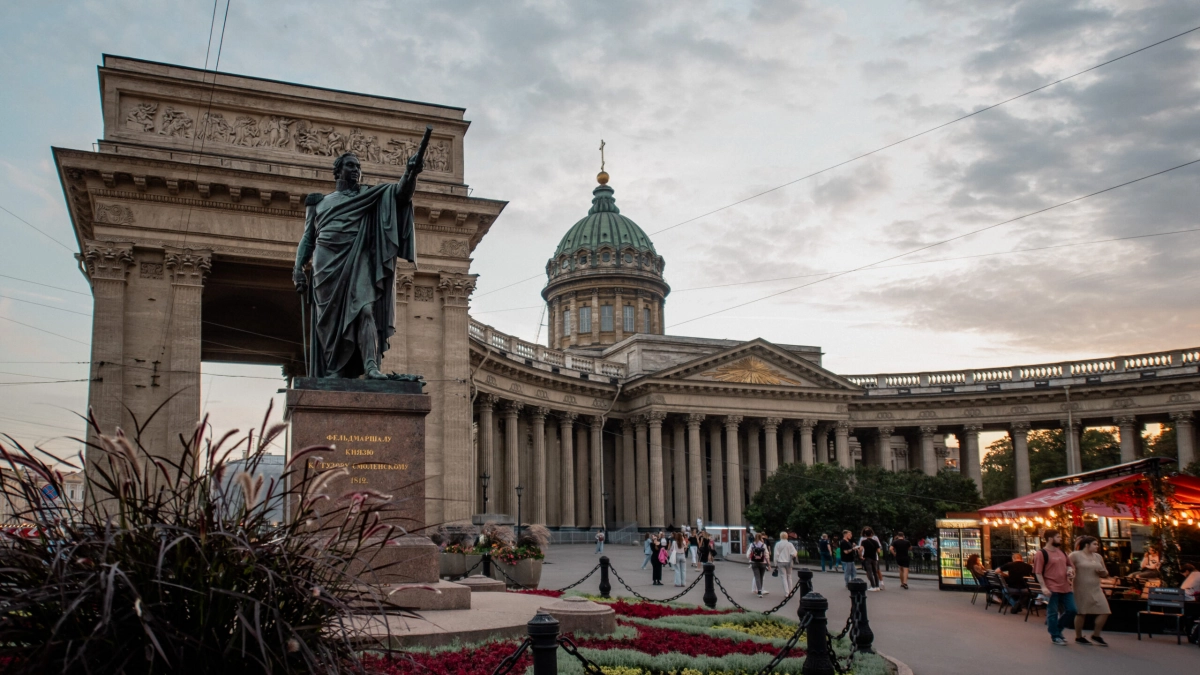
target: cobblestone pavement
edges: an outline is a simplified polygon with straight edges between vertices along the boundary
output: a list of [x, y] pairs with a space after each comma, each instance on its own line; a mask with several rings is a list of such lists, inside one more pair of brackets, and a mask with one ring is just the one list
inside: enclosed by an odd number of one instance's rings
[[[1027, 623], [1021, 618], [984, 611], [982, 597], [975, 606], [970, 603], [971, 594], [939, 591], [934, 580], [911, 581], [909, 591], [900, 589], [897, 579], [885, 578], [886, 591], [867, 594], [869, 616], [879, 650], [908, 664], [917, 675], [999, 674], [1014, 675], [1038, 671], [1056, 674], [1078, 673], [1091, 675], [1200, 673], [1200, 648], [1185, 642], [1178, 647], [1173, 636], [1158, 636], [1138, 642], [1135, 634], [1105, 633], [1110, 648], [1075, 645], [1072, 630], [1066, 632], [1070, 646], [1053, 646], [1041, 620], [1032, 616]], [[555, 589], [577, 580], [599, 562], [593, 545], [553, 546], [548, 553], [540, 587]], [[604, 550], [618, 573], [639, 593], [648, 597], [667, 598], [677, 593], [670, 568], [664, 568], [662, 588], [650, 585], [650, 566], [639, 570], [643, 557], [640, 547], [609, 545]], [[752, 610], [767, 610], [784, 597], [781, 579], [766, 577], [767, 596], [759, 599], [750, 592], [751, 574], [745, 563], [717, 562], [716, 575], [738, 603]], [[830, 601], [830, 625], [841, 629], [849, 612], [849, 598], [840, 573], [820, 573], [814, 573], [814, 588]], [[702, 604], [703, 581], [679, 602]], [[598, 593], [599, 573], [577, 587], [584, 592]], [[779, 613], [795, 619], [798, 597]], [[613, 578], [613, 595], [631, 595]], [[690, 585], [699, 572], [689, 567], [687, 581]], [[718, 607], [731, 607], [718, 591]]]

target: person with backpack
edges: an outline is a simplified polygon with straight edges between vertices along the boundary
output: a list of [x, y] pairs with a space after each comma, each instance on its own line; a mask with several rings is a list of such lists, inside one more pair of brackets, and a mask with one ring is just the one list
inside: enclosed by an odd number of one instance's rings
[[836, 569], [833, 556], [833, 548], [830, 540], [828, 534], [822, 534], [820, 539], [817, 544], [818, 551], [821, 563], [821, 571], [826, 572], [827, 564], [829, 568], [828, 572]]
[[1074, 619], [1077, 612], [1073, 590], [1075, 568], [1068, 556], [1062, 550], [1062, 536], [1056, 529], [1049, 529], [1044, 532], [1045, 546], [1035, 554], [1034, 571], [1043, 592], [1050, 594], [1046, 607], [1046, 625], [1055, 646], [1068, 646], [1067, 642], [1063, 636], [1063, 627], [1074, 623]]
[[838, 552], [844, 576], [844, 581], [847, 583], [856, 578], [856, 571], [855, 564], [857, 560], [860, 549], [852, 540], [852, 532], [849, 530], [844, 530], [842, 539], [838, 545]]
[[753, 590], [757, 592], [758, 598], [770, 593], [763, 591], [764, 576], [771, 563], [770, 552], [765, 542], [765, 535], [759, 533], [748, 549], [747, 555], [753, 575]]

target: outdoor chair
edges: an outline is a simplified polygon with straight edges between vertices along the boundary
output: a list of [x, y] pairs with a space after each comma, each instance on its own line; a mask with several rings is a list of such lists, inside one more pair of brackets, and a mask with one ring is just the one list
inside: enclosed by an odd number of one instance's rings
[[978, 594], [983, 590], [986, 590], [986, 581], [974, 573], [974, 571], [969, 571], [975, 581], [974, 591], [971, 600], [971, 604], [975, 605]]
[[1026, 613], [1024, 621], [1027, 622], [1030, 614], [1041, 616], [1039, 612], [1040, 608], [1046, 606], [1046, 600], [1043, 596], [1043, 589], [1037, 581], [1035, 576], [1026, 580], [1027, 587], [1029, 595], [1026, 609]]
[[996, 604], [1000, 607], [999, 611], [1003, 612], [1005, 606], [1009, 606], [1007, 600], [1005, 590], [1000, 576], [997, 572], [989, 571], [985, 573], [983, 581], [986, 594], [985, 605], [985, 611], [990, 608], [990, 604]]
[[1016, 589], [1009, 586], [1006, 579], [1003, 574], [996, 572], [1001, 588], [1001, 598], [1005, 601], [999, 613], [1006, 614], [1018, 608], [1020, 600], [1027, 591], [1023, 589]]
[[[1143, 615], [1161, 616], [1165, 625], [1167, 618], [1173, 618], [1175, 623], [1175, 634], [1177, 638], [1177, 644], [1181, 644], [1183, 633], [1181, 623], [1184, 615], [1186, 598], [1182, 589], [1174, 588], [1151, 588], [1148, 595], [1147, 609], [1138, 612], [1137, 621], [1138, 640], [1141, 640], [1142, 626], [1141, 621]], [[1147, 636], [1152, 638], [1152, 632], [1147, 628]]]

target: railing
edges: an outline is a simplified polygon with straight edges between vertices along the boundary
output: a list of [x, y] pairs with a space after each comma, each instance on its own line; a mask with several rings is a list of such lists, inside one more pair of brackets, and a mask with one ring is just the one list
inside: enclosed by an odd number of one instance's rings
[[468, 328], [469, 336], [518, 360], [525, 360], [551, 368], [560, 368], [573, 370], [581, 373], [594, 374], [610, 378], [624, 378], [626, 371], [625, 365], [617, 362], [589, 357], [585, 357], [527, 342], [506, 334], [472, 319]]
[[1096, 383], [1108, 378], [1127, 379], [1132, 375], [1140, 377], [1157, 376], [1157, 371], [1197, 366], [1200, 362], [1200, 348], [1188, 349], [1047, 364], [1039, 364], [975, 370], [908, 373], [890, 373], [870, 375], [848, 375], [844, 378], [868, 391], [870, 395], [889, 395], [912, 393], [912, 389], [982, 386], [992, 389], [1002, 385], [1015, 385], [1020, 387], [1051, 386], [1051, 380], [1060, 380], [1052, 386], [1073, 384], [1069, 379], [1086, 378], [1088, 383]]

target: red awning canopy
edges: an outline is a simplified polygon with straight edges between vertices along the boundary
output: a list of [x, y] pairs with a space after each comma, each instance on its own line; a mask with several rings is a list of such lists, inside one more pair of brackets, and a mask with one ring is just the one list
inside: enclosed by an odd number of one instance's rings
[[1044, 489], [1028, 495], [980, 509], [980, 513], [986, 516], [992, 515], [1011, 518], [1005, 514], [1019, 515], [1044, 511], [1066, 503], [1100, 496], [1115, 489], [1120, 484], [1142, 480], [1142, 474], [1117, 477]]

